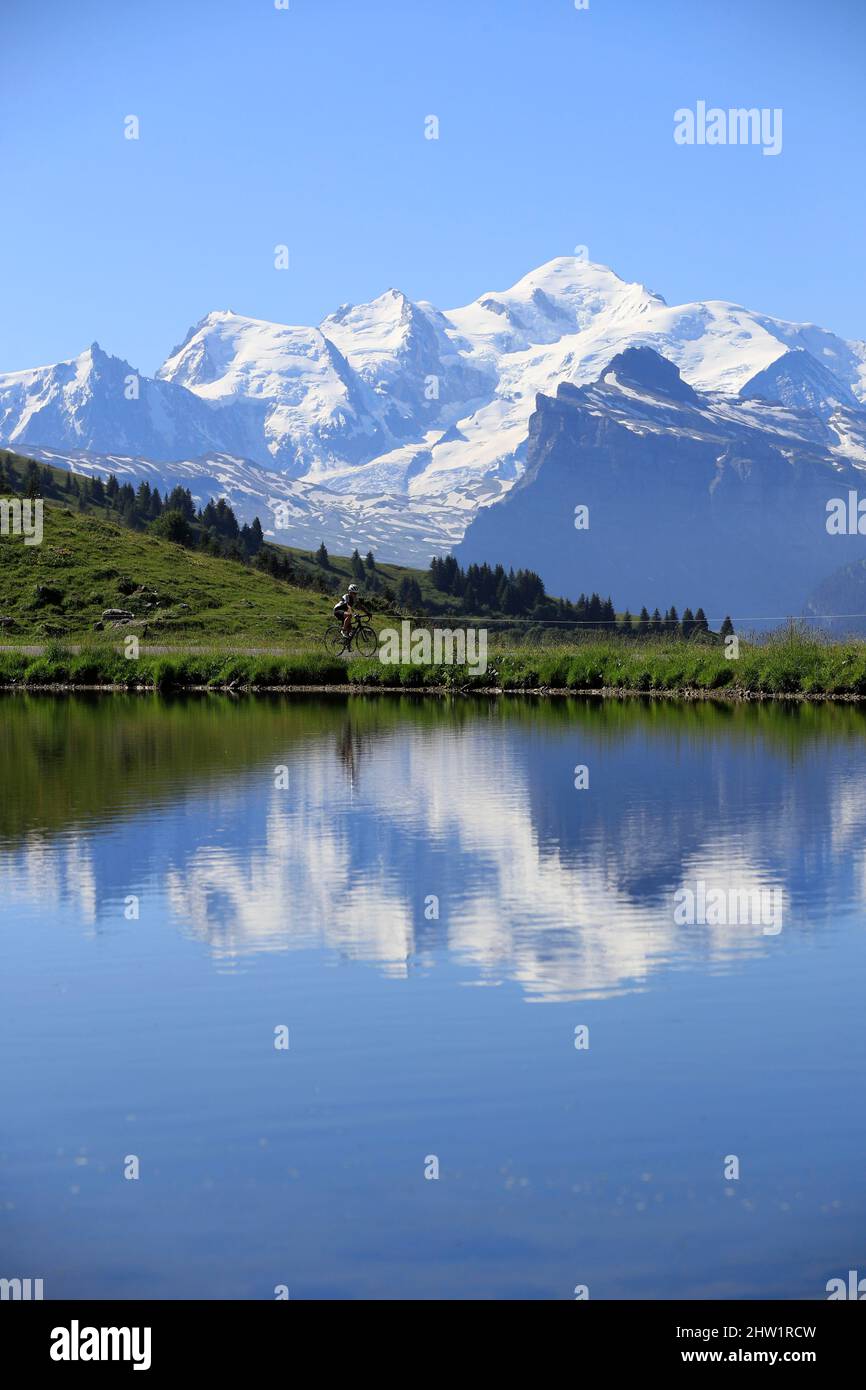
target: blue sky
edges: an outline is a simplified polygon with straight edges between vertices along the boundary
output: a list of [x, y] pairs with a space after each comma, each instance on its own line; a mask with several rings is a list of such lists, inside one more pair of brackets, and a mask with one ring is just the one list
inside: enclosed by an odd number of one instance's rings
[[[39, 365], [73, 355], [93, 341], [151, 372], [192, 324], [214, 307], [287, 322], [314, 323], [342, 302], [367, 300], [393, 285], [447, 309], [513, 282], [537, 264], [585, 244], [592, 258], [676, 301], [727, 298], [783, 317], [820, 323], [849, 337], [866, 337], [866, 283], [863, 276], [866, 6], [857, 0], [592, 0], [586, 12], [563, 0], [290, 0], [287, 12], [264, 0], [5, 0], [0, 11], [0, 160], [7, 203], [0, 224], [0, 371]], [[673, 141], [673, 112], [700, 99], [717, 106], [782, 107], [784, 143], [778, 158], [753, 147], [680, 147]], [[424, 140], [424, 119], [434, 113], [440, 120], [440, 140]], [[290, 270], [274, 269], [276, 244], [290, 247]], [[140, 140], [124, 140], [124, 117], [140, 118]]]

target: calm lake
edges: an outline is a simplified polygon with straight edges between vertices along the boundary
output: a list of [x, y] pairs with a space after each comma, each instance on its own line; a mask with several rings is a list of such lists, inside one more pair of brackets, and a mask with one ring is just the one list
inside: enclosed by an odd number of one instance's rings
[[[866, 1267], [866, 1018], [866, 715], [859, 708], [402, 697], [2, 697], [0, 701], [0, 1276], [44, 1278], [45, 1298], [274, 1298], [278, 1285], [302, 1298], [572, 1298], [585, 1285], [591, 1298], [824, 1298], [827, 1279]], [[776, 897], [784, 912], [775, 922], [676, 921], [676, 894], [695, 885]]]

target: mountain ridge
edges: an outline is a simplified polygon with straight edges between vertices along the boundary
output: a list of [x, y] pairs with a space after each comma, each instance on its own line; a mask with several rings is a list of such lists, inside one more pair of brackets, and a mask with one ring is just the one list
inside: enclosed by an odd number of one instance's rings
[[[648, 347], [626, 349], [589, 385], [560, 384], [554, 396], [539, 394], [530, 424], [525, 473], [501, 503], [476, 515], [455, 553], [460, 564], [484, 561], [491, 554], [506, 555], [509, 564], [537, 570], [550, 590], [573, 598], [579, 590], [616, 588], [627, 602], [663, 603], [668, 593], [698, 592], [710, 619], [728, 612], [740, 620], [759, 621], [803, 612], [811, 591], [839, 567], [866, 554], [866, 536], [832, 535], [826, 527], [828, 501], [866, 482], [866, 412], [838, 410], [828, 421], [805, 409], [697, 391], [684, 382], [678, 368]], [[588, 518], [577, 518], [576, 509], [586, 507]]]
[[[405, 498], [408, 532], [393, 506], [393, 555], [421, 561], [413, 512], [430, 512], [429, 542], [444, 546], [459, 538], [476, 514], [506, 497], [525, 469], [530, 418], [538, 395], [553, 395], [562, 382], [578, 387], [591, 383], [625, 348], [650, 347], [677, 366], [685, 386], [736, 401], [743, 395], [808, 409], [828, 423], [866, 404], [866, 342], [845, 340], [815, 325], [783, 321], [718, 299], [672, 306], [658, 293], [579, 256], [562, 256], [533, 269], [506, 290], [487, 290], [468, 305], [445, 311], [392, 287], [364, 305], [343, 304], [314, 327], [286, 325], [225, 310], [212, 310], [196, 323], [150, 378], [120, 359], [90, 349], [65, 363], [0, 375], [0, 443], [12, 448], [86, 455], [94, 468], [108, 457], [201, 468], [203, 482], [213, 474], [213, 459], [229, 456], [259, 479], [251, 506], [262, 511], [269, 503], [261, 472], [273, 475], [275, 492], [287, 479], [326, 488], [362, 510], [382, 499]], [[136, 382], [134, 400], [125, 395], [130, 378]], [[232, 504], [245, 506], [243, 488]]]

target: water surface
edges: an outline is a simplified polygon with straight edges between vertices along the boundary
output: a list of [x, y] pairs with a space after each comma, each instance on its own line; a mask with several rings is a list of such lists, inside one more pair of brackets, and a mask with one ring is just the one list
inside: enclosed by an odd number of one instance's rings
[[[866, 720], [858, 708], [386, 697], [253, 698], [35, 697], [0, 698], [0, 1048], [0, 1276], [44, 1278], [46, 1297], [271, 1298], [280, 1284], [295, 1298], [569, 1298], [580, 1284], [595, 1298], [824, 1298], [826, 1280], [866, 1261], [863, 977], [866, 905]], [[674, 894], [694, 882], [784, 893], [783, 928], [675, 924]], [[589, 768], [589, 789], [574, 789], [576, 766]], [[725, 1178], [726, 1157], [738, 1157], [740, 1178]], [[277, 1028], [288, 1028], [289, 1049], [274, 1048]], [[588, 1027], [589, 1048], [574, 1048], [578, 1027]], [[141, 1177], [123, 1177], [134, 1155]]]

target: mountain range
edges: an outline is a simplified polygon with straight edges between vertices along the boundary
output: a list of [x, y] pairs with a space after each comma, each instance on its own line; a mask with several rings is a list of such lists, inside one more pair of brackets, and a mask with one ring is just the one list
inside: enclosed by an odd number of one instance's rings
[[[524, 564], [516, 518], [530, 525], [529, 495], [552, 485], [550, 429], [571, 434], [575, 473], [561, 454], [557, 465], [566, 522], [586, 491], [589, 464], [608, 471], [609, 492], [635, 484], [621, 451], [652, 434], [659, 449], [675, 444], [682, 475], [669, 474], [663, 454], [654, 461], [655, 486], [640, 490], [646, 506], [676, 512], [678, 498], [712, 487], [714, 518], [758, 450], [761, 478], [773, 476], [772, 497], [826, 483], [828, 468], [855, 480], [866, 461], [866, 342], [847, 341], [816, 325], [792, 323], [718, 300], [671, 306], [658, 294], [579, 257], [560, 257], [536, 269], [505, 291], [487, 292], [466, 307], [445, 311], [391, 289], [366, 305], [343, 305], [316, 327], [286, 326], [220, 310], [206, 315], [149, 378], [94, 344], [68, 362], [0, 375], [0, 442], [23, 452], [88, 471], [188, 486], [197, 498], [224, 494], [244, 520], [258, 513], [266, 530], [290, 544], [372, 548], [382, 558], [424, 565], [437, 550]], [[597, 586], [643, 603], [655, 589], [640, 582], [646, 552], [623, 554], [626, 570], [595, 560], [586, 574], [572, 567], [574, 526], [566, 549], [554, 552], [538, 536], [539, 569], [551, 589], [566, 593]], [[741, 498], [757, 538], [762, 531], [757, 473]], [[807, 596], [789, 583], [765, 587], [767, 600], [791, 605]], [[590, 419], [619, 449], [587, 453]], [[801, 578], [823, 580], [836, 564], [831, 554]], [[701, 466], [688, 478], [687, 439], [700, 452]], [[624, 359], [627, 348], [652, 348], [654, 358]], [[715, 447], [722, 458], [719, 479], [707, 463]], [[737, 589], [728, 585], [725, 609], [741, 601]], [[653, 561], [660, 586], [674, 576]], [[787, 471], [771, 474], [776, 458], [788, 458]], [[679, 385], [656, 364], [660, 357], [670, 364]], [[800, 492], [803, 515], [817, 503]], [[715, 597], [689, 589], [706, 608]], [[588, 561], [595, 540], [578, 553]]]

